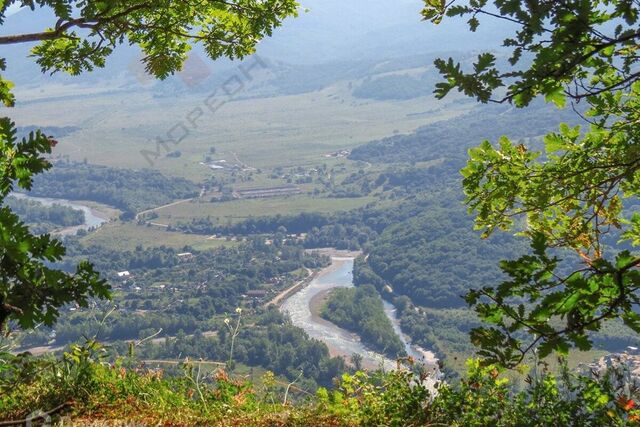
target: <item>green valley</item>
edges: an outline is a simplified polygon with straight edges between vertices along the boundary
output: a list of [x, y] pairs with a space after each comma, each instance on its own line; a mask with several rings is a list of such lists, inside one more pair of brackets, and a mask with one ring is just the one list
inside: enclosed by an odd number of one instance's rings
[[397, 0], [347, 1], [243, 0], [187, 2], [38, 0], [0, 4], [0, 100], [6, 108], [0, 118], [0, 425], [58, 425], [455, 426], [638, 425], [640, 421], [640, 296], [640, 151], [638, 147], [638, 4], [622, 1], [517, 2]]

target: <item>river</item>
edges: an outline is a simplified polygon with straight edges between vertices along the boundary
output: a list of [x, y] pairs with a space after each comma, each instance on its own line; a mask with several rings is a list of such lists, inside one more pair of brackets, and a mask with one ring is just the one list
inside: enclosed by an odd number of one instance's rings
[[[332, 257], [332, 265], [322, 271], [304, 288], [287, 299], [281, 306], [281, 311], [288, 313], [294, 325], [303, 328], [310, 337], [326, 342], [332, 356], [343, 356], [348, 359], [354, 353], [360, 354], [363, 359], [363, 366], [371, 370], [382, 366], [386, 369], [393, 369], [397, 368], [397, 362], [381, 354], [368, 349], [361, 341], [358, 335], [345, 330], [313, 314], [312, 306], [318, 303], [318, 299], [329, 290], [337, 287], [346, 288], [353, 287], [353, 275], [354, 257]], [[417, 346], [411, 345], [408, 339], [401, 331], [395, 308], [391, 303], [384, 301], [385, 312], [391, 321], [398, 335], [405, 345], [408, 355], [412, 356], [415, 360], [437, 370], [437, 360], [434, 354]]]
[[93, 228], [97, 228], [109, 221], [108, 215], [100, 212], [87, 206], [83, 205], [78, 202], [62, 199], [46, 198], [29, 196], [22, 193], [11, 193], [11, 196], [16, 198], [34, 201], [46, 206], [51, 206], [55, 204], [68, 207], [73, 209], [82, 211], [84, 214], [84, 224], [78, 226], [66, 227], [55, 231], [51, 234], [60, 235], [73, 235], [79, 230], [88, 230]]

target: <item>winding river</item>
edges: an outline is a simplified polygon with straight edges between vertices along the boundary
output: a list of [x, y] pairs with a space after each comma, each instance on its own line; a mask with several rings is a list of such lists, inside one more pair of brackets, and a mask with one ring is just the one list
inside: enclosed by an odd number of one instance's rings
[[63, 228], [54, 232], [53, 234], [62, 235], [69, 235], [74, 234], [79, 230], [87, 230], [99, 227], [110, 220], [108, 216], [80, 203], [63, 199], [46, 198], [30, 196], [22, 193], [12, 193], [11, 196], [20, 199], [35, 201], [45, 206], [60, 205], [84, 212], [84, 224], [77, 226]]
[[[368, 349], [361, 341], [358, 335], [345, 330], [314, 314], [312, 307], [318, 304], [320, 299], [328, 290], [339, 287], [346, 288], [353, 287], [353, 275], [354, 257], [332, 257], [332, 265], [322, 271], [305, 287], [287, 299], [279, 309], [288, 313], [294, 325], [303, 328], [310, 337], [326, 342], [332, 356], [343, 356], [348, 359], [354, 353], [361, 354], [364, 368], [374, 369], [382, 366], [386, 369], [393, 369], [397, 368], [397, 362], [381, 354]], [[405, 345], [407, 353], [417, 361], [437, 370], [437, 360], [434, 354], [419, 347], [410, 344], [407, 338], [401, 331], [395, 309], [393, 305], [385, 301], [384, 304], [385, 312], [391, 321], [398, 335]]]

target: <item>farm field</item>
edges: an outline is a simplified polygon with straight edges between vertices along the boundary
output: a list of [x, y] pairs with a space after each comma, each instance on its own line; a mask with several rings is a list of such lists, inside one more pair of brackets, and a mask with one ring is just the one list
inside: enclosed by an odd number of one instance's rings
[[87, 245], [95, 245], [102, 246], [118, 250], [134, 250], [136, 246], [141, 245], [146, 248], [163, 245], [169, 247], [177, 249], [181, 249], [186, 246], [190, 246], [198, 250], [202, 250], [215, 248], [223, 246], [232, 247], [239, 243], [222, 239], [212, 239], [205, 236], [192, 235], [176, 232], [170, 232], [154, 226], [138, 225], [131, 222], [127, 223], [117, 222], [105, 224], [105, 225], [99, 229], [81, 238], [81, 242]]
[[[187, 118], [194, 109], [201, 107], [208, 94], [206, 89], [197, 94], [190, 93], [179, 97], [155, 97], [148, 91], [106, 93], [74, 97], [65, 100], [65, 115], [59, 115], [59, 101], [54, 99], [20, 104], [9, 113], [19, 126], [77, 126], [80, 130], [60, 139], [55, 155], [97, 164], [136, 169], [153, 167], [168, 175], [181, 176], [198, 182], [211, 174], [211, 169], [201, 164], [213, 146], [216, 151], [211, 160], [225, 160], [230, 164], [240, 164], [259, 169], [305, 165], [316, 165], [327, 160], [323, 155], [341, 149], [348, 149], [372, 140], [386, 137], [396, 133], [408, 133], [425, 124], [455, 117], [468, 111], [473, 104], [456, 102], [454, 96], [447, 102], [436, 103], [433, 97], [421, 97], [405, 101], [379, 101], [354, 98], [345, 82], [339, 82], [322, 90], [301, 94], [235, 100], [228, 102], [214, 114], [205, 114], [190, 126]], [[166, 157], [166, 151], [160, 150], [160, 158], [151, 158], [151, 164], [140, 152], [145, 149], [156, 153], [156, 138], [168, 139], [167, 135], [173, 128], [175, 137], [185, 137], [178, 145], [168, 144], [171, 150], [180, 150], [180, 158]]]
[[210, 217], [217, 220], [219, 224], [235, 223], [251, 217], [270, 215], [291, 215], [304, 212], [311, 212], [330, 213], [355, 209], [376, 201], [376, 197], [340, 198], [316, 198], [306, 195], [260, 199], [244, 199], [225, 202], [217, 202], [191, 201], [156, 210], [158, 216], [153, 222], [169, 225], [174, 225], [179, 222], [189, 221], [196, 218]]

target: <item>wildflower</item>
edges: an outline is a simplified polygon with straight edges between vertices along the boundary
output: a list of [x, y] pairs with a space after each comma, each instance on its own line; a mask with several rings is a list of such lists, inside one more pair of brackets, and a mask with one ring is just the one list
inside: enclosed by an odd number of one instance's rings
[[237, 314], [241, 314], [242, 310], [239, 306], [238, 309], [237, 307], [235, 311]]
[[228, 375], [224, 369], [219, 369], [215, 372], [214, 376], [215, 380], [219, 382], [227, 382], [230, 380], [229, 379]]
[[630, 399], [623, 395], [620, 395], [617, 400], [619, 406], [624, 410], [628, 412], [629, 411], [635, 407], [635, 404], [634, 400]]
[[629, 411], [634, 408], [635, 404], [634, 400], [630, 400], [625, 404], [624, 409], [625, 411]]

